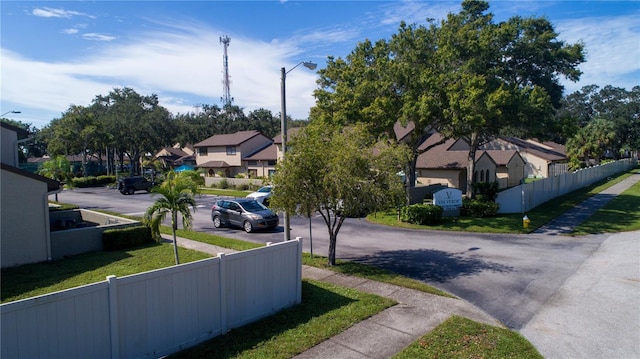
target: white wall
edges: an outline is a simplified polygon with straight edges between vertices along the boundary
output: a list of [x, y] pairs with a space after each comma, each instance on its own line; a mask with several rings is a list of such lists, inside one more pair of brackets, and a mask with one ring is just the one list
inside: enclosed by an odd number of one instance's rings
[[225, 333], [229, 330], [270, 315], [301, 302], [302, 260], [302, 242], [298, 239], [264, 247], [120, 278], [111, 275], [106, 281], [37, 297], [0, 305], [1, 358], [156, 358], [171, 354]]

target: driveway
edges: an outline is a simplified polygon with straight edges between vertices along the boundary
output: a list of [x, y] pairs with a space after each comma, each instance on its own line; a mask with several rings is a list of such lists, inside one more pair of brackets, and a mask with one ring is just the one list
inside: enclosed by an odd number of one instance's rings
[[[560, 355], [570, 343], [559, 337], [549, 338], [540, 328], [553, 314], [544, 315], [558, 303], [557, 296], [566, 291], [572, 295], [581, 307], [580, 299], [589, 281], [584, 280], [568, 286], [577, 277], [587, 279], [597, 274], [604, 283], [608, 280], [604, 273], [581, 274], [585, 267], [594, 258], [600, 258], [602, 249], [608, 247], [608, 235], [573, 237], [540, 234], [520, 235], [506, 235], [412, 230], [391, 228], [370, 223], [361, 219], [347, 219], [338, 236], [337, 257], [372, 264], [425, 282], [454, 294], [470, 302], [511, 328], [531, 337], [534, 344], [550, 357], [572, 357]], [[60, 201], [131, 214], [141, 214], [154, 200], [148, 195], [121, 196], [116, 190], [99, 189], [65, 191], [59, 195]], [[282, 226], [276, 232], [260, 232], [248, 234], [236, 229], [213, 229], [209, 208], [215, 199], [212, 195], [198, 198], [198, 208], [194, 215], [194, 230], [263, 243], [281, 241], [283, 237]], [[328, 248], [328, 238], [326, 226], [320, 216], [309, 219], [293, 216], [291, 220], [291, 237], [303, 237], [306, 252], [310, 251], [313, 241], [313, 253], [326, 256]], [[632, 269], [625, 286], [619, 290], [640, 299], [638, 284], [640, 280], [637, 271], [640, 266], [640, 257], [626, 249], [611, 254], [611, 261], [630, 263], [636, 270], [634, 277]], [[627, 314], [628, 325], [622, 327], [630, 330], [619, 335], [637, 339], [638, 313], [637, 301], [626, 301], [620, 306]], [[588, 323], [579, 323], [605, 331], [606, 326], [588, 316], [578, 316]], [[559, 324], [559, 329], [572, 334], [571, 317], [567, 311], [567, 322]], [[606, 338], [589, 338], [598, 331], [594, 330], [586, 334], [585, 340], [603, 340]], [[637, 347], [625, 341], [621, 344], [629, 352]], [[616, 341], [608, 340], [606, 346], [616, 345]], [[640, 231], [630, 235], [638, 239]], [[558, 348], [555, 353], [547, 347]]]

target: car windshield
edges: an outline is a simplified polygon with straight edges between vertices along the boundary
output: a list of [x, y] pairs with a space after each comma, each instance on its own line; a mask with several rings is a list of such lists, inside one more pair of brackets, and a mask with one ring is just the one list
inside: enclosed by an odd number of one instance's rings
[[267, 209], [267, 207], [256, 201], [249, 201], [245, 202], [240, 203], [244, 209], [249, 212], [254, 212], [261, 211]]
[[271, 187], [263, 187], [261, 188], [256, 192], [264, 193], [268, 193], [271, 192]]

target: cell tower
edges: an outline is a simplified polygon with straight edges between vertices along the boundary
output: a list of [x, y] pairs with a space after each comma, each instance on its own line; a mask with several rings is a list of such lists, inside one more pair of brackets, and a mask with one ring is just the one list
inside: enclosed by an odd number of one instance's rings
[[230, 94], [230, 80], [228, 64], [228, 59], [227, 50], [230, 43], [230, 39], [227, 35], [220, 37], [220, 43], [224, 45], [223, 64], [223, 81], [222, 79], [223, 87], [223, 97], [221, 97], [221, 102], [222, 100], [224, 106], [232, 105], [233, 99]]

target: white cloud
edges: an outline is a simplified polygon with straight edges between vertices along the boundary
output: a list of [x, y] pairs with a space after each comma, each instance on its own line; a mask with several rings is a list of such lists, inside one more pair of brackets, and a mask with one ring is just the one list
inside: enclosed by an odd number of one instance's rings
[[46, 7], [40, 8], [33, 9], [31, 14], [35, 16], [41, 17], [52, 18], [50, 17], [57, 18], [71, 18], [75, 16], [82, 16], [91, 18], [95, 18], [95, 17], [87, 14], [75, 11], [70, 11], [62, 9], [58, 9]]
[[585, 44], [586, 62], [580, 65], [583, 75], [578, 83], [567, 82], [565, 86], [569, 92], [573, 92], [586, 85], [596, 84], [602, 87], [608, 85], [625, 88], [629, 90], [634, 86], [640, 85], [640, 78], [636, 75], [640, 69], [640, 27], [638, 23], [639, 13], [615, 17], [594, 17], [559, 21], [556, 27], [561, 39], [569, 43], [574, 43], [581, 41]]
[[80, 31], [78, 29], [74, 28], [67, 28], [69, 29], [64, 29], [62, 32], [65, 34], [74, 35], [72, 34], [76, 34]]
[[111, 41], [117, 38], [114, 36], [102, 34], [94, 33], [86, 33], [81, 35], [84, 39], [88, 40], [97, 41]]

